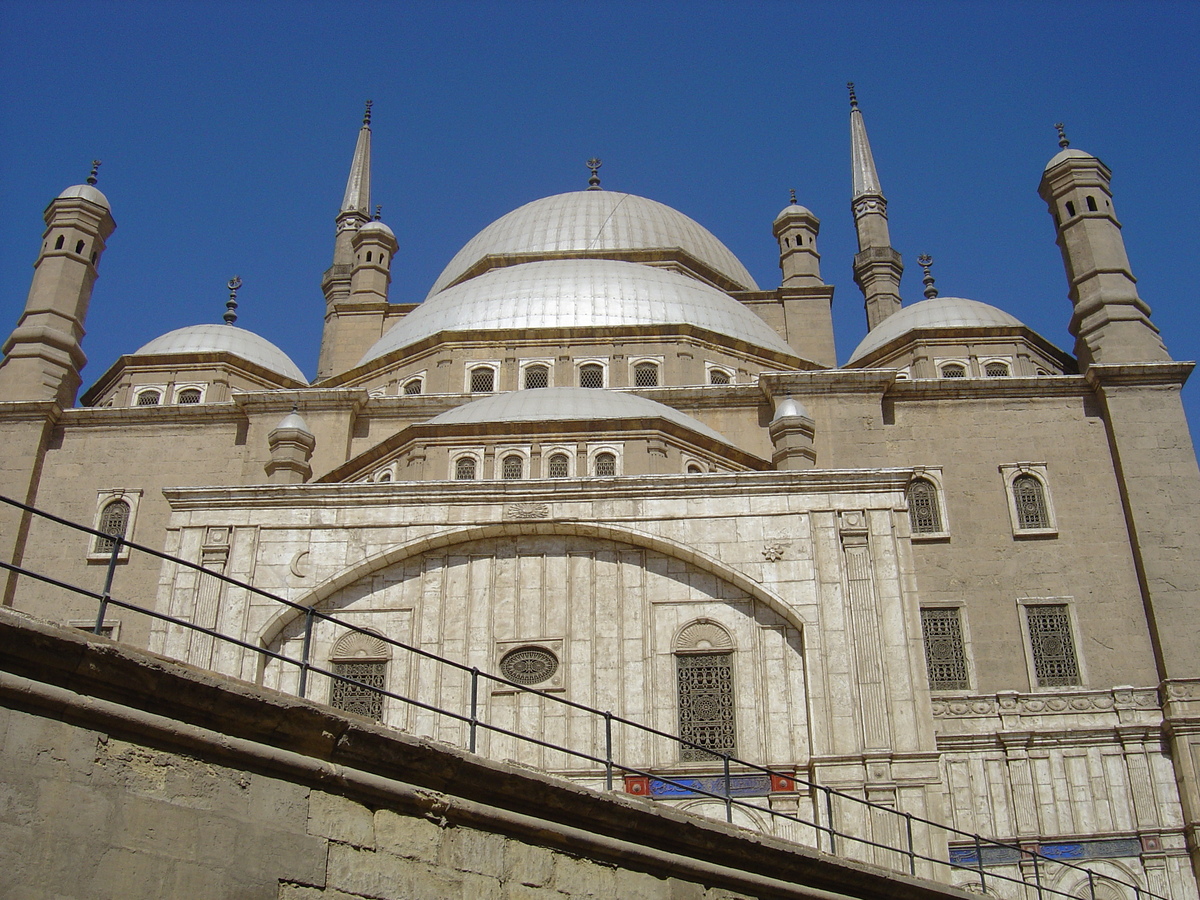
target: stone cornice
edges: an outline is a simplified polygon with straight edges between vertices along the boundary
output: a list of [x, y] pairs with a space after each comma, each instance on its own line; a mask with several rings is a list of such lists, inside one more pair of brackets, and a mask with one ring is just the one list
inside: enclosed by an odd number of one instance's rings
[[1184, 385], [1195, 366], [1195, 362], [1181, 361], [1113, 364], [1093, 364], [1086, 369], [1085, 376], [1090, 384], [1100, 389], [1108, 387]]
[[765, 396], [771, 399], [781, 395], [854, 394], [874, 394], [882, 396], [896, 381], [897, 371], [893, 369], [826, 369], [813, 371], [791, 372], [762, 372], [759, 377], [759, 384]]
[[1079, 397], [1092, 392], [1083, 376], [1070, 375], [1052, 376], [1011, 376], [992, 378], [948, 378], [902, 379], [895, 381], [888, 390], [889, 399], [902, 400], [988, 399], [999, 398], [1040, 399], [1050, 397]]
[[26, 400], [22, 401], [0, 401], [0, 421], [18, 422], [37, 421], [49, 421], [56, 423], [60, 420], [64, 411], [56, 401]]
[[248, 413], [261, 414], [272, 412], [288, 413], [294, 404], [298, 406], [301, 414], [312, 411], [347, 411], [356, 412], [364, 406], [368, 399], [367, 390], [360, 388], [334, 389], [328, 388], [302, 388], [304, 389], [245, 392], [240, 392], [233, 395], [230, 400]]
[[405, 505], [480, 505], [560, 501], [631, 500], [742, 497], [759, 494], [802, 493], [852, 494], [885, 492], [901, 495], [914, 474], [911, 468], [875, 469], [819, 470], [693, 475], [656, 475], [527, 480], [516, 482], [492, 481], [438, 481], [371, 483], [321, 483], [227, 487], [165, 488], [163, 493], [174, 510], [239, 507], [244, 505], [298, 508], [321, 508]]
[[178, 404], [138, 407], [81, 407], [64, 410], [61, 423], [74, 427], [125, 427], [135, 425], [157, 425], [165, 423], [208, 424], [216, 422], [244, 421], [245, 416], [234, 403], [227, 401], [222, 403]]

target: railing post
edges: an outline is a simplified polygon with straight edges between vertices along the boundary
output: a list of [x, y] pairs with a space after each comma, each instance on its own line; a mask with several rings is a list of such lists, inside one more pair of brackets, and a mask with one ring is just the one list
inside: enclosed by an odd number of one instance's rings
[[103, 628], [108, 602], [111, 595], [112, 584], [115, 576], [116, 565], [123, 542], [121, 535], [114, 535], [112, 548], [107, 565], [104, 585], [98, 610], [97, 619], [93, 630], [94, 634], [99, 635], [103, 634]]
[[826, 811], [830, 852], [832, 854], [836, 853], [835, 837], [836, 833], [834, 826], [833, 816], [832, 793], [831, 789], [827, 787], [823, 787], [826, 803]]
[[1094, 878], [1094, 874], [1089, 868], [1088, 873], [1088, 880], [1089, 884], [1090, 900], [1096, 900]]
[[723, 753], [724, 794], [725, 796], [726, 818], [728, 823], [732, 823], [732, 806], [731, 789], [730, 766], [730, 758], [728, 753]]
[[606, 790], [613, 791], [612, 728], [612, 712], [607, 710], [604, 712], [605, 732], [605, 756], [606, 778]]
[[1041, 883], [1039, 861], [1040, 852], [1034, 850], [1033, 857], [1033, 867], [1035, 879], [1036, 891], [1038, 900], [1043, 900], [1044, 896]]
[[974, 835], [976, 853], [977, 869], [980, 879], [980, 887], [982, 891], [986, 886], [981, 840], [979, 834]]
[[299, 681], [298, 696], [302, 698], [306, 696], [308, 674], [310, 665], [311, 642], [314, 617], [313, 607], [308, 607], [305, 612], [305, 620], [300, 677]]
[[913, 830], [913, 818], [911, 813], [905, 812], [904, 814], [906, 822], [907, 841], [909, 861], [909, 870], [911, 875], [916, 875], [916, 862], [914, 849]]
[[479, 670], [476, 666], [471, 668], [470, 704], [469, 747], [470, 752], [476, 752], [476, 744], [478, 713], [478, 686]]

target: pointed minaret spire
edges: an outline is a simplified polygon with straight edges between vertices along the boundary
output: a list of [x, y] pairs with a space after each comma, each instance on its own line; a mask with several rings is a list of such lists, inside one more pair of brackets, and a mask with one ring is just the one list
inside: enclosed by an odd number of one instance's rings
[[901, 308], [899, 288], [903, 267], [901, 256], [891, 247], [887, 219], [887, 203], [882, 190], [853, 83], [847, 82], [851, 105], [850, 118], [852, 165], [852, 207], [858, 239], [859, 251], [854, 260], [854, 278], [864, 296], [869, 331]]
[[371, 116], [372, 101], [368, 99], [356, 145], [339, 218], [339, 224], [344, 216], [361, 216], [363, 223], [369, 219], [370, 198]]

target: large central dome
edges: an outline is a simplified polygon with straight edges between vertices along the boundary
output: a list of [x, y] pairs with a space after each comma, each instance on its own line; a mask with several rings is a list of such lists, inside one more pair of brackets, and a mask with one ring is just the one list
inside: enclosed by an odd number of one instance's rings
[[603, 257], [622, 252], [653, 250], [680, 250], [728, 281], [732, 290], [758, 290], [757, 285], [745, 267], [721, 241], [693, 219], [663, 204], [630, 194], [598, 190], [586, 190], [561, 194], [533, 201], [503, 216], [477, 234], [451, 260], [434, 284], [427, 297], [432, 297], [470, 272], [476, 265], [489, 256], [517, 256], [519, 261], [551, 257], [563, 253]]

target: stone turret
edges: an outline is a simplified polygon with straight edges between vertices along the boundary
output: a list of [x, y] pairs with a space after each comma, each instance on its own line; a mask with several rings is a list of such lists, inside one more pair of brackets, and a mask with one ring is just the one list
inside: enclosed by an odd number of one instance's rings
[[887, 202], [881, 187], [862, 114], [859, 108], [853, 84], [849, 84], [851, 108], [850, 118], [853, 186], [852, 207], [859, 247], [853, 263], [853, 277], [863, 294], [869, 331], [901, 308], [900, 283], [903, 270], [902, 257], [891, 247], [887, 216]]
[[788, 396], [779, 401], [773, 418], [769, 425], [769, 434], [774, 448], [772, 459], [776, 469], [790, 471], [812, 468], [816, 465], [816, 456], [814, 447], [815, 423], [807, 409], [799, 402]]
[[0, 400], [50, 400], [66, 407], [74, 404], [86, 358], [81, 348], [85, 319], [100, 261], [107, 240], [116, 227], [107, 198], [96, 187], [97, 160], [85, 184], [69, 187], [50, 203], [43, 216], [47, 225], [26, 304], [16, 328], [1, 347], [4, 357], [0, 367]]
[[779, 245], [782, 287], [798, 287], [824, 285], [820, 273], [820, 257], [816, 241], [821, 221], [808, 209], [796, 203], [795, 191], [791, 192], [791, 202], [776, 218], [773, 224], [773, 232]]
[[271, 458], [264, 468], [271, 483], [282, 484], [300, 484], [308, 481], [312, 474], [310, 460], [317, 440], [294, 406], [292, 412], [283, 418], [267, 437]]

